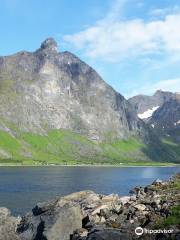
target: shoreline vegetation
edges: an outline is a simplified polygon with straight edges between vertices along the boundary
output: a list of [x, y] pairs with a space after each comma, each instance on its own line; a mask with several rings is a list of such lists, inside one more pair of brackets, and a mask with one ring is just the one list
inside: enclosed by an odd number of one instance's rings
[[[12, 216], [9, 210], [4, 207], [0, 207], [0, 235], [3, 239], [14, 240], [56, 240], [60, 238], [63, 240], [114, 240], [133, 240], [137, 239], [150, 240], [164, 240], [168, 239], [175, 240], [179, 240], [180, 222], [180, 205], [179, 201], [180, 181], [180, 172], [165, 182], [159, 179], [154, 180], [153, 183], [144, 187], [138, 186], [133, 188], [128, 196], [120, 196], [116, 194], [104, 195], [96, 193], [92, 191], [84, 191], [78, 192], [62, 197], [57, 197], [42, 203], [38, 203], [31, 211], [23, 216], [16, 217]], [[142, 236], [134, 234], [137, 227], [143, 229]]]
[[166, 163], [161, 163], [153, 162], [153, 164], [151, 163], [143, 164], [139, 163], [133, 164], [132, 163], [128, 164], [0, 164], [0, 167], [58, 167], [56, 166], [63, 167], [119, 167], [117, 168], [124, 167], [177, 167], [175, 166], [180, 167], [180, 164]]
[[[0, 131], [0, 166], [5, 165], [12, 165], [21, 166], [28, 165], [32, 166], [47, 165], [74, 165], [85, 165], [89, 166], [99, 165], [128, 166], [132, 165], [152, 166], [163, 166], [179, 164], [180, 153], [178, 144], [174, 143], [170, 140], [165, 140], [160, 144], [155, 142], [153, 146], [143, 143], [142, 140], [135, 136], [127, 139], [120, 139], [115, 141], [107, 140], [107, 142], [96, 143], [79, 134], [66, 130], [52, 130], [46, 135], [40, 135], [32, 133], [25, 133], [12, 128], [13, 129], [12, 133]], [[164, 150], [168, 148], [168, 152]]]

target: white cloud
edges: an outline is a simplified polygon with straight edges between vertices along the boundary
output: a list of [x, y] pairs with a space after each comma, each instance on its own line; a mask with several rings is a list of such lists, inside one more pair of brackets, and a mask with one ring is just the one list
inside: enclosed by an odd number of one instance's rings
[[[133, 3], [129, 0], [116, 0], [116, 1], [111, 10], [106, 16], [105, 18], [101, 19], [93, 25], [87, 27], [83, 30], [74, 34], [66, 35], [63, 37], [64, 43], [69, 45], [79, 51], [81, 56], [89, 57], [89, 61], [96, 62], [97, 59], [102, 63], [118, 63], [123, 64], [123, 62], [141, 66], [141, 71], [149, 70], [149, 74], [152, 75], [152, 79], [154, 79], [153, 70], [164, 71], [165, 67], [171, 70], [171, 66], [180, 61], [180, 33], [179, 29], [180, 23], [180, 6], [172, 6], [168, 8], [160, 9], [154, 9], [148, 12], [145, 19], [142, 18], [126, 19], [123, 15], [127, 2], [128, 8]], [[153, 94], [156, 90], [160, 89], [165, 91], [180, 92], [180, 78], [174, 78], [152, 83], [151, 79], [148, 83], [144, 83], [142, 79], [138, 81], [141, 82], [140, 86], [135, 87], [133, 83], [134, 89], [127, 87], [123, 94], [127, 97], [130, 97], [141, 93], [149, 95]], [[136, 6], [142, 7], [145, 3], [144, 1], [136, 0]], [[120, 88], [117, 83], [115, 87]], [[112, 82], [110, 78], [108, 82]]]
[[157, 17], [158, 16], [165, 16], [170, 13], [170, 9], [168, 8], [160, 8], [156, 9], [152, 9], [154, 10], [150, 11], [150, 15], [153, 16]]
[[105, 61], [112, 61], [117, 62], [125, 58], [129, 58], [141, 56], [146, 56], [150, 54], [154, 54], [165, 53], [171, 56], [173, 54], [178, 52], [180, 55], [180, 33], [179, 29], [180, 23], [180, 12], [166, 15], [163, 19], [159, 20], [152, 20], [146, 21], [142, 19], [123, 20], [119, 20], [117, 17], [123, 5], [117, 5], [121, 1], [117, 1], [115, 7], [108, 13], [106, 18], [102, 19], [92, 26], [88, 27], [84, 30], [80, 32], [70, 35], [64, 36], [64, 40], [67, 44], [71, 44], [76, 48], [82, 50], [85, 55], [91, 58], [96, 59], [96, 58]]
[[152, 86], [152, 87], [153, 92], [156, 88], [156, 90], [159, 89], [167, 91], [178, 92], [180, 91], [180, 78], [174, 78], [176, 79], [172, 79], [160, 81], [153, 85]]
[[165, 17], [167, 15], [171, 14], [175, 14], [179, 12], [180, 11], [180, 7], [177, 5], [175, 5], [170, 7], [164, 8], [155, 8], [149, 12], [149, 15], [153, 17]]
[[130, 1], [128, 0], [114, 0], [114, 2], [111, 8], [111, 10], [110, 10], [105, 18], [100, 20], [102, 22], [114, 21], [120, 17], [123, 13], [123, 12], [125, 5]]
[[175, 78], [173, 79], [169, 79], [160, 81], [153, 84], [147, 84], [142, 86], [137, 89], [139, 90], [133, 90], [132, 92], [125, 94], [127, 98], [140, 94], [150, 95], [154, 94], [155, 91], [160, 90], [174, 92], [180, 92], [180, 78]]

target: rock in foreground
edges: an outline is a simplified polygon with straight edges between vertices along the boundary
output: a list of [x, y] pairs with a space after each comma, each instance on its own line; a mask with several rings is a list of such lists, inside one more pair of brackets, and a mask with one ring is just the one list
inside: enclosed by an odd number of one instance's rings
[[[178, 233], [180, 224], [179, 219], [179, 199], [180, 174], [165, 182], [160, 180], [154, 181], [151, 185], [144, 187], [136, 187], [131, 191], [131, 195], [122, 197], [112, 194], [107, 196], [95, 193], [91, 191], [83, 191], [59, 198], [44, 203], [40, 203], [29, 213], [19, 220], [12, 217], [4, 210], [5, 214], [0, 214], [0, 231], [5, 233], [2, 239], [12, 240], [16, 239], [25, 240], [102, 240], [157, 239], [179, 239]], [[140, 226], [144, 230], [163, 229], [170, 230], [170, 232], [152, 234], [146, 233], [139, 236], [135, 234], [135, 229]]]

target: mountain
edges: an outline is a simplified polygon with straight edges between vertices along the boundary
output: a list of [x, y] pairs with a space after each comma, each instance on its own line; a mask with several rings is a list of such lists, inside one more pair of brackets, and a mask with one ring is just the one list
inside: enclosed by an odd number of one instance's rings
[[160, 130], [161, 134], [168, 136], [171, 136], [175, 140], [179, 142], [180, 142], [180, 96], [179, 94], [179, 98], [177, 94], [177, 97], [166, 102], [152, 114], [152, 116], [148, 121], [148, 122], [154, 129], [159, 130]]
[[140, 162], [145, 164], [149, 161], [179, 161], [179, 155], [171, 149], [166, 150], [166, 146], [162, 144], [154, 135], [149, 127], [143, 121], [139, 119], [134, 108], [125, 98], [106, 83], [102, 79], [97, 72], [73, 54], [69, 52], [58, 52], [57, 44], [54, 39], [48, 37], [35, 52], [29, 52], [23, 51], [10, 56], [0, 57], [0, 163], [6, 164], [11, 163], [27, 164], [88, 163], [135, 163]]
[[152, 116], [153, 112], [155, 111], [165, 103], [172, 99], [175, 99], [177, 94], [175, 93], [158, 90], [158, 91], [155, 92], [154, 95], [150, 96], [144, 95], [138, 95], [133, 97], [129, 99], [128, 100], [134, 108], [136, 111], [140, 119], [146, 119]]
[[165, 92], [159, 90], [152, 96], [139, 95], [129, 99], [129, 101], [134, 108], [137, 112], [139, 118], [143, 119], [146, 124], [150, 126], [153, 131], [158, 135], [162, 142], [166, 144], [166, 147], [172, 148], [179, 156], [180, 152], [180, 97], [180, 93]]
[[57, 43], [51, 38], [44, 41], [39, 49], [33, 53], [23, 51], [14, 55], [0, 58], [0, 114], [2, 118], [16, 125], [21, 131], [30, 131], [34, 133], [45, 133], [51, 129], [69, 129], [87, 136], [98, 141], [105, 139], [108, 134], [114, 135], [114, 137], [122, 138], [130, 134], [135, 131], [139, 130], [141, 123], [128, 101], [103, 81], [96, 71], [90, 67], [73, 54], [68, 52], [59, 53], [57, 49]]
[[151, 127], [157, 130], [157, 129], [161, 131], [161, 133], [167, 133], [172, 130], [179, 129], [180, 125], [180, 93], [165, 92], [163, 91], [157, 90], [153, 96], [139, 95], [133, 97], [128, 100], [137, 112], [139, 118], [144, 120], [146, 123], [150, 124]]

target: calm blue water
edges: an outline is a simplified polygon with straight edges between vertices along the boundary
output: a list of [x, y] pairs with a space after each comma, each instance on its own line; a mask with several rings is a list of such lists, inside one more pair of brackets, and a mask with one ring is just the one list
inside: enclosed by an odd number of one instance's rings
[[132, 188], [138, 185], [144, 186], [152, 182], [154, 179], [159, 178], [163, 180], [167, 179], [175, 173], [180, 172], [180, 167], [127, 167], [125, 168], [103, 167], [51, 167], [0, 167], [0, 206], [4, 206], [10, 209], [13, 214], [22, 214], [32, 209], [37, 202], [45, 201], [56, 196], [62, 196], [74, 192], [82, 190], [92, 190], [96, 192], [105, 194], [116, 193], [120, 195], [127, 195]]

